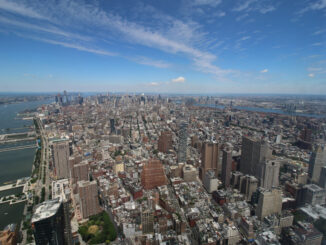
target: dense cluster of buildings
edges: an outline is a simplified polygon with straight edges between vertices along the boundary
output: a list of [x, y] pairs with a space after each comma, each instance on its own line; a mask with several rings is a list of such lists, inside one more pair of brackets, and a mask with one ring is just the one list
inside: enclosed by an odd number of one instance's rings
[[[326, 120], [239, 110], [228, 107], [223, 109], [203, 107], [203, 98], [195, 98], [197, 105], [186, 106], [186, 98], [136, 95], [97, 95], [68, 103], [60, 96], [55, 103], [39, 108], [40, 118], [44, 126], [44, 132], [51, 145], [50, 175], [52, 183], [52, 199], [39, 204], [34, 211], [32, 222], [36, 244], [72, 244], [81, 239], [77, 227], [86, 222], [88, 218], [103, 211], [108, 212], [118, 232], [118, 237], [114, 244], [231, 244], [321, 244], [323, 236], [322, 229], [326, 216], [326, 149], [323, 145], [326, 137]], [[300, 141], [308, 142], [309, 147]]]

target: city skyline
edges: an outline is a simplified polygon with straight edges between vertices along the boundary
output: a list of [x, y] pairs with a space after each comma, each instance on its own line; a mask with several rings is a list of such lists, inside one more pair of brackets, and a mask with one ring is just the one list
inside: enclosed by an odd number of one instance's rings
[[1, 92], [16, 92], [95, 91], [173, 93], [254, 93], [319, 94], [326, 93], [326, 45], [325, 41], [326, 33], [325, 19], [326, 7], [325, 0], [291, 2], [246, 0], [233, 3], [220, 0], [171, 1], [157, 2], [144, 1], [140, 2], [98, 1], [94, 2], [62, 0], [56, 3], [49, 1], [18, 1], [0, 0], [0, 52], [2, 71], [0, 72]]

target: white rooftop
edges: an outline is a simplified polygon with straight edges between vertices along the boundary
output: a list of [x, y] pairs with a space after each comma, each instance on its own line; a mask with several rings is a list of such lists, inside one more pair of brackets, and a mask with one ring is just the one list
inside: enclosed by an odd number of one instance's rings
[[44, 219], [51, 217], [56, 214], [61, 204], [61, 202], [59, 198], [56, 199], [45, 201], [39, 205], [37, 207], [32, 218], [32, 223], [37, 222]]

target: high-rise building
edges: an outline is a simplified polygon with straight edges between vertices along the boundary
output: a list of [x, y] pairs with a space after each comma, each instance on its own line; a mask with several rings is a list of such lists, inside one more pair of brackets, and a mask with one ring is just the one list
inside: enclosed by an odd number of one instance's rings
[[225, 149], [221, 152], [223, 152], [222, 167], [222, 171], [221, 175], [222, 181], [223, 184], [226, 188], [230, 186], [231, 175], [232, 165], [232, 150], [230, 149]]
[[81, 180], [87, 181], [89, 178], [89, 166], [87, 161], [84, 161], [80, 163], [73, 166], [72, 173], [72, 177], [73, 183], [77, 183], [79, 181], [83, 181]]
[[326, 195], [326, 190], [314, 184], [309, 184], [304, 186], [304, 199], [305, 203], [309, 203], [309, 204], [314, 206], [317, 205], [325, 205]]
[[53, 157], [55, 172], [58, 179], [65, 178], [70, 178], [69, 159], [70, 152], [69, 149], [69, 141], [66, 139], [58, 139], [60, 140], [56, 140], [52, 141], [53, 145], [52, 144], [53, 153]]
[[218, 180], [216, 176], [215, 175], [215, 171], [213, 170], [207, 170], [203, 179], [203, 184], [208, 193], [213, 193], [211, 192], [217, 191], [218, 187]]
[[97, 185], [97, 184], [95, 180], [93, 181], [81, 181], [77, 182], [78, 184], [78, 190], [80, 206], [82, 216], [84, 219], [96, 214], [98, 214], [101, 210], [99, 204]]
[[279, 161], [271, 160], [267, 160], [269, 161], [264, 161], [264, 162], [260, 164], [261, 172], [259, 175], [260, 175], [260, 186], [266, 189], [270, 189], [273, 187], [278, 187], [279, 183], [279, 177], [280, 163]]
[[80, 106], [81, 105], [83, 104], [83, 98], [79, 93], [77, 100]]
[[189, 182], [196, 181], [197, 179], [197, 174], [198, 174], [197, 170], [194, 166], [188, 164], [184, 165], [184, 166], [182, 170], [182, 176], [185, 182]]
[[265, 217], [271, 214], [280, 214], [282, 209], [282, 196], [281, 198], [282, 193], [280, 189], [274, 189], [270, 190], [262, 190], [259, 195], [258, 204], [256, 212], [257, 217], [262, 220]]
[[237, 171], [233, 172], [232, 171], [231, 178], [231, 184], [233, 188], [238, 189], [240, 185], [240, 178], [244, 175], [241, 172]]
[[70, 215], [71, 193], [69, 185], [69, 179], [59, 179], [61, 180], [53, 181], [52, 184], [52, 198], [54, 199], [59, 198], [60, 202], [62, 202], [63, 206], [64, 220], [64, 227], [65, 225], [64, 234], [64, 238], [66, 242], [66, 244], [73, 244], [72, 237], [71, 227], [70, 222]]
[[65, 239], [65, 219], [63, 205], [59, 198], [49, 200], [42, 203], [37, 206], [33, 215], [32, 220], [32, 227], [34, 232], [34, 236], [36, 245], [40, 245], [49, 244], [53, 245], [70, 244]]
[[240, 176], [239, 185], [239, 191], [243, 194], [245, 195], [245, 199], [248, 201], [251, 201], [251, 198], [253, 194], [257, 189], [258, 185], [258, 179], [253, 176], [246, 175], [244, 176]]
[[317, 148], [312, 153], [310, 159], [308, 172], [309, 176], [312, 182], [317, 183], [319, 183], [320, 176], [322, 167], [326, 166], [326, 147], [324, 146], [317, 146]]
[[143, 211], [142, 210], [141, 215], [142, 233], [144, 234], [153, 233], [154, 231], [154, 215], [152, 210], [151, 209], [147, 209]]
[[111, 134], [114, 134], [115, 132], [115, 119], [111, 118], [113, 119], [110, 119], [110, 130]]
[[202, 147], [201, 156], [201, 164], [202, 174], [201, 176], [202, 180], [208, 170], [214, 170], [217, 177], [218, 175], [218, 171], [219, 151], [219, 146], [217, 143], [209, 142], [205, 142]]
[[326, 166], [325, 166], [321, 168], [321, 171], [319, 181], [319, 186], [325, 189], [326, 189]]
[[165, 185], [167, 184], [167, 180], [164, 171], [163, 166], [160, 160], [156, 160], [152, 159], [145, 164], [144, 165], [141, 174], [141, 183], [144, 189], [149, 190], [147, 189], [152, 189], [159, 186]]
[[179, 134], [179, 138], [178, 153], [178, 157], [177, 155], [178, 162], [183, 162], [185, 163], [187, 159], [187, 139], [188, 135], [187, 131], [188, 125], [186, 122], [182, 122], [180, 125]]
[[241, 155], [240, 170], [242, 173], [252, 175], [258, 178], [260, 178], [259, 173], [259, 164], [263, 162], [262, 161], [270, 159], [272, 155], [272, 152], [267, 142], [249, 138], [244, 136], [242, 139], [242, 150]]
[[312, 134], [312, 130], [306, 127], [302, 130], [301, 129], [300, 135], [300, 139], [306, 142], [311, 142], [313, 141]]
[[158, 141], [158, 149], [160, 152], [167, 153], [172, 147], [172, 133], [168, 131], [162, 131]]

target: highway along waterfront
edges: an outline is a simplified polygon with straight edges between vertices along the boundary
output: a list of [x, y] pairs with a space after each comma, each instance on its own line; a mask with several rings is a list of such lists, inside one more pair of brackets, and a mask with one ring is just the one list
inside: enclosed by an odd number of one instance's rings
[[[36, 101], [4, 105], [0, 105], [0, 141], [1, 139], [1, 135], [14, 135], [10, 138], [15, 140], [10, 142], [0, 143], [0, 199], [5, 196], [14, 195], [18, 195], [22, 193], [23, 187], [7, 188], [8, 184], [16, 183], [17, 179], [31, 176], [32, 167], [36, 150], [36, 140], [18, 140], [14, 133], [32, 132], [34, 131], [33, 120], [24, 120], [17, 117], [17, 114], [27, 109], [34, 109], [44, 104], [48, 104], [52, 102], [52, 100], [47, 100], [43, 101]], [[11, 205], [10, 202], [0, 203], [0, 231], [9, 223], [15, 223], [19, 224], [22, 218], [25, 202], [19, 202]], [[5, 190], [1, 190], [3, 186]]]

